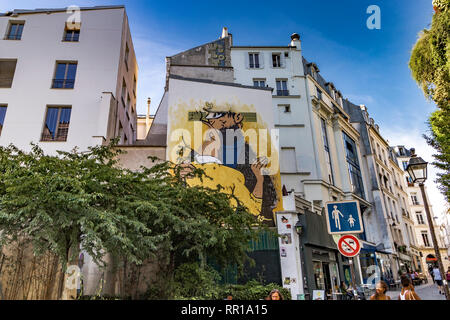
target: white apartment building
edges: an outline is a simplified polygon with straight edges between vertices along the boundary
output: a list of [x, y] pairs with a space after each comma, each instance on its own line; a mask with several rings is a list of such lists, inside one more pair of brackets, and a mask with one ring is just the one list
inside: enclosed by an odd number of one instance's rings
[[137, 124], [136, 107], [136, 86], [138, 75], [138, 69], [127, 17], [124, 6], [103, 6], [86, 8], [18, 10], [0, 14], [0, 118], [0, 145], [5, 146], [11, 143], [24, 150], [30, 149], [30, 142], [39, 143], [45, 153], [53, 154], [58, 150], [70, 151], [76, 146], [85, 151], [90, 146], [104, 144], [114, 137], [120, 136], [122, 145], [132, 144], [136, 139]]
[[[125, 6], [97, 6], [99, 7], [51, 9], [17, 10], [0, 14], [0, 108], [0, 147], [12, 144], [23, 150], [29, 150], [31, 142], [38, 143], [46, 154], [55, 154], [57, 150], [70, 151], [75, 147], [84, 152], [91, 146], [106, 144], [113, 138], [120, 137], [120, 145], [132, 145], [136, 140], [137, 126], [136, 103], [138, 69]], [[101, 277], [99, 270], [88, 255], [84, 253], [84, 264], [82, 268], [85, 295], [94, 293]], [[112, 292], [112, 288], [106, 288], [106, 292]]]
[[[342, 94], [334, 88], [333, 83], [327, 83], [320, 75], [317, 66], [313, 63], [308, 63], [302, 56], [300, 37], [295, 33], [289, 46], [232, 46], [231, 51], [231, 60], [234, 71], [235, 82], [246, 85], [274, 87], [273, 100], [273, 114], [276, 126], [280, 131], [280, 169], [283, 183], [288, 191], [292, 190], [305, 199], [321, 206], [327, 201], [357, 198], [369, 208], [371, 206], [364, 200], [366, 196], [362, 181], [364, 173], [359, 166], [361, 162], [359, 147], [359, 133], [349, 124], [349, 118], [343, 108]], [[347, 146], [354, 149], [350, 151]]]
[[[429, 229], [429, 225], [420, 187], [416, 184], [412, 183], [411, 179], [406, 171], [402, 177], [407, 186], [408, 201], [411, 209], [411, 215], [414, 225], [415, 241], [420, 252], [422, 270], [426, 273], [430, 267], [436, 263], [436, 257], [432, 239]], [[447, 248], [446, 247], [445, 242], [441, 234], [440, 229], [434, 216], [432, 203], [429, 200], [426, 185], [425, 188], [425, 194], [432, 219], [440, 253], [445, 270], [450, 266]], [[405, 170], [413, 153], [414, 153], [413, 149], [408, 149], [403, 146], [396, 146], [392, 148], [395, 151], [398, 163], [401, 167]]]
[[[370, 211], [372, 206], [368, 199], [368, 190], [363, 186], [368, 178], [360, 149], [360, 135], [350, 122], [350, 117], [344, 109], [344, 101], [342, 95], [331, 82], [327, 82], [320, 74], [317, 64], [308, 62], [303, 56], [299, 34], [293, 34], [289, 46], [231, 46], [231, 62], [234, 69], [234, 81], [243, 85], [266, 86], [274, 88], [272, 99], [275, 128], [279, 129], [280, 143], [280, 171], [283, 184], [287, 192], [291, 192], [312, 204], [310, 211], [321, 215], [327, 201], [358, 200], [363, 217]], [[309, 278], [310, 285], [315, 282], [315, 288], [329, 290], [331, 282], [347, 280], [348, 259], [337, 256], [337, 266], [332, 253], [325, 246], [321, 248], [304, 246], [306, 270], [303, 276]], [[365, 241], [366, 237], [362, 233], [363, 247], [361, 254], [355, 261], [358, 281], [365, 282], [369, 276], [367, 269], [375, 263], [372, 252], [366, 252], [367, 246], [376, 246]], [[337, 276], [336, 268], [339, 268], [341, 277]], [[310, 228], [320, 228], [319, 224]], [[309, 223], [315, 223], [313, 218]]]

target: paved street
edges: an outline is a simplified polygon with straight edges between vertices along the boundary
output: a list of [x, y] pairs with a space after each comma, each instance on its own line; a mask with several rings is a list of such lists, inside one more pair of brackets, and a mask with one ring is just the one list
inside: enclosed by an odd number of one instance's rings
[[[441, 294], [439, 294], [438, 288], [431, 280], [431, 283], [426, 284], [414, 287], [416, 292], [422, 300], [445, 300], [445, 296]], [[400, 293], [400, 291], [388, 291], [388, 293], [387, 293], [391, 298], [392, 299], [397, 300]]]

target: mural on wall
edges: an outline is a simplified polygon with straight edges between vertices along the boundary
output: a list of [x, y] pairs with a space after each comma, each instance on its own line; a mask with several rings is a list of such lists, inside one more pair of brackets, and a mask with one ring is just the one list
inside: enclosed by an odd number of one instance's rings
[[207, 46], [208, 54], [209, 54], [208, 63], [209, 65], [220, 66], [224, 67], [230, 64], [227, 64], [226, 44], [224, 38], [219, 40], [212, 43]]
[[[208, 187], [215, 187], [220, 184], [226, 193], [233, 193], [249, 210], [258, 220], [269, 226], [274, 226], [274, 212], [282, 210], [281, 184], [278, 157], [278, 151], [271, 147], [271, 136], [266, 124], [260, 118], [253, 105], [234, 103], [223, 103], [218, 105], [215, 101], [198, 101], [192, 100], [188, 103], [181, 101], [171, 107], [169, 113], [171, 124], [168, 137], [168, 159], [182, 167], [181, 173], [186, 176], [188, 184], [192, 186], [202, 184]], [[201, 168], [213, 180], [193, 178], [188, 175], [195, 168]]]

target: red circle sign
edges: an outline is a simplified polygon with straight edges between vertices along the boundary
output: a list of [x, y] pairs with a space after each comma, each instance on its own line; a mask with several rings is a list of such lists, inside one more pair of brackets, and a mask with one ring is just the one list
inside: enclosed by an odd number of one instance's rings
[[338, 248], [341, 254], [347, 257], [353, 257], [358, 255], [360, 251], [361, 247], [359, 240], [354, 236], [352, 235], [344, 235], [339, 239], [338, 244]]

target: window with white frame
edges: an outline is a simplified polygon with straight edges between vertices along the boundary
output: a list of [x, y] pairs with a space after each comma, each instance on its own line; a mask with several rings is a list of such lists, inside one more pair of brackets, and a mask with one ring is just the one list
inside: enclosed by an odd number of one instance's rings
[[417, 223], [420, 224], [425, 224], [423, 217], [422, 212], [416, 212]]
[[276, 80], [277, 96], [289, 96], [289, 91], [287, 85], [287, 80], [283, 79], [278, 79]]
[[272, 65], [274, 68], [278, 68], [282, 67], [281, 56], [281, 54], [279, 53], [273, 53], [272, 56]]
[[331, 160], [331, 156], [329, 146], [328, 138], [326, 120], [322, 118], [321, 117], [322, 136], [324, 147], [326, 164], [328, 172], [328, 182], [333, 185], [334, 185], [334, 180], [332, 166]]
[[259, 53], [249, 53], [249, 68], [260, 68], [260, 58]]
[[423, 241], [425, 247], [430, 247], [430, 242], [428, 237], [428, 233], [427, 231], [423, 231], [421, 232]]
[[253, 85], [256, 87], [266, 87], [266, 79], [253, 79]]

